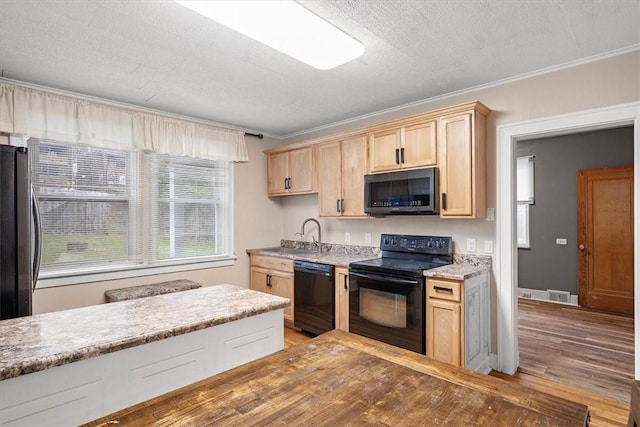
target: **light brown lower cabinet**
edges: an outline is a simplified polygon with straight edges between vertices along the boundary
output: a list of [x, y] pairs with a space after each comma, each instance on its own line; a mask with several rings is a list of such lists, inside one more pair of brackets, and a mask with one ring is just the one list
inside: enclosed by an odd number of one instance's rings
[[428, 303], [428, 331], [427, 335], [430, 339], [429, 343], [428, 356], [434, 359], [452, 364], [457, 366], [461, 366], [462, 356], [462, 335], [461, 324], [462, 318], [460, 302], [453, 302], [434, 299], [430, 299]]
[[463, 281], [434, 278], [427, 278], [427, 355], [434, 359], [473, 370], [486, 373], [490, 372], [489, 344], [488, 273], [483, 273]]
[[250, 257], [250, 289], [287, 298], [291, 300], [291, 305], [284, 309], [284, 317], [286, 326], [293, 328], [294, 316], [294, 279], [293, 260], [289, 259], [252, 254]]
[[348, 268], [336, 267], [335, 272], [335, 329], [349, 332], [349, 273]]

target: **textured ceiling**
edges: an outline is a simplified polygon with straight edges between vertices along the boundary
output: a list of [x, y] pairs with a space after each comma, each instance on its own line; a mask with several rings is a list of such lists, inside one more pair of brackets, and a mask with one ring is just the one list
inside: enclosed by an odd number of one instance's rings
[[118, 1], [112, 0], [60, 1], [0, 0], [0, 68], [2, 77], [53, 87], [217, 122], [276, 136], [286, 136], [362, 115], [611, 52], [640, 46], [640, 0], [551, 1], [537, 0], [431, 0], [427, 1], [325, 0], [298, 2], [363, 43], [366, 51], [359, 59], [327, 71], [319, 71], [251, 40], [170, 1]]

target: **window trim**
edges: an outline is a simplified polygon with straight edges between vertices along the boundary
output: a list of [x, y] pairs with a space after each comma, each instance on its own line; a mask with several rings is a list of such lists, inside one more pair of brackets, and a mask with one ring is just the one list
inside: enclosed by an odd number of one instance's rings
[[117, 267], [110, 271], [102, 268], [98, 271], [92, 272], [85, 271], [73, 274], [68, 271], [59, 275], [50, 274], [46, 277], [42, 277], [38, 279], [36, 289], [41, 289], [61, 286], [76, 285], [88, 283], [124, 279], [181, 272], [221, 267], [234, 266], [237, 259], [236, 255], [220, 257], [220, 259], [200, 262], [190, 262], [179, 264], [146, 266], [142, 267], [139, 266], [127, 268]]

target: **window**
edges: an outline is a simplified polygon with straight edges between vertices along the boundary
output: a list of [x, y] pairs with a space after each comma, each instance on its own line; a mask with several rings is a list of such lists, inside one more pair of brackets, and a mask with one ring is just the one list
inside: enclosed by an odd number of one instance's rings
[[229, 251], [229, 234], [226, 225], [229, 221], [229, 163], [220, 161], [207, 161], [164, 155], [151, 155], [149, 159], [150, 191], [151, 198], [150, 207], [150, 234], [148, 251], [151, 262], [158, 262], [224, 255]]
[[[205, 160], [92, 147], [84, 144], [71, 144], [33, 138], [29, 140], [32, 183], [38, 200], [43, 234], [43, 247], [40, 278], [67, 277], [126, 270], [125, 277], [139, 275], [143, 269], [150, 275], [153, 267], [181, 264], [190, 265], [230, 259], [232, 255], [232, 164], [228, 162]], [[83, 278], [74, 282], [87, 281]]]
[[534, 185], [534, 156], [523, 156], [516, 159], [517, 172], [516, 176], [517, 186], [517, 248], [530, 248], [529, 235], [529, 206], [534, 204], [535, 200]]

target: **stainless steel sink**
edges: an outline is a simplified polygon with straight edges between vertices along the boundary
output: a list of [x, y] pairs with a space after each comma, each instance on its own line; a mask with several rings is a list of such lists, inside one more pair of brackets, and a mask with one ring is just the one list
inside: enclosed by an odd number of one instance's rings
[[263, 248], [260, 250], [271, 252], [287, 255], [312, 255], [317, 254], [317, 250], [311, 250], [298, 248], [294, 248], [282, 247], [278, 246], [278, 247]]

